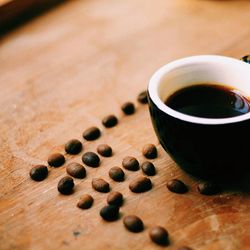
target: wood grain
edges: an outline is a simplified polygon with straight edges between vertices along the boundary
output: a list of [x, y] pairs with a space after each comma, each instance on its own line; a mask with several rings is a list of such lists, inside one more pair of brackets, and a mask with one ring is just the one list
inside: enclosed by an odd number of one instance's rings
[[[197, 181], [182, 172], [159, 145], [152, 128], [147, 107], [136, 102], [136, 96], [142, 90], [146, 89], [148, 81], [153, 72], [162, 65], [174, 59], [195, 54], [221, 54], [238, 58], [250, 52], [250, 33], [249, 29], [250, 1], [162, 0], [153, 1], [135, 0], [120, 1], [110, 0], [100, 0], [86, 1], [77, 0], [68, 2], [17, 29], [0, 40], [0, 106], [1, 137], [0, 152], [0, 249], [162, 249], [150, 241], [148, 234], [148, 228], [153, 225], [165, 226], [169, 232], [171, 243], [168, 249], [175, 249], [186, 244], [194, 249], [209, 250], [218, 250], [250, 249], [250, 218], [249, 214], [250, 200], [249, 195], [238, 192], [226, 192], [219, 195], [208, 197], [198, 194], [196, 190]], [[76, 186], [74, 194], [70, 196], [59, 195], [56, 187], [59, 179], [66, 175], [65, 166], [50, 170], [48, 178], [39, 184], [29, 179], [29, 171], [33, 164], [46, 163], [47, 156], [52, 152], [64, 152], [63, 146], [66, 141], [72, 138], [80, 139], [83, 130], [94, 124], [102, 129], [102, 137], [94, 142], [84, 142], [84, 152], [95, 150], [99, 143], [108, 143], [114, 148], [113, 158], [102, 158], [101, 166], [95, 169], [87, 168], [87, 179], [75, 180]], [[126, 180], [122, 183], [115, 183], [108, 177], [108, 169], [116, 165], [120, 166], [123, 157], [129, 155], [137, 157], [142, 163], [141, 147], [147, 143], [156, 143], [159, 151], [159, 157], [153, 161], [157, 169], [157, 175], [152, 177], [153, 189], [145, 194], [134, 194], [129, 191], [128, 184], [134, 178], [142, 174], [140, 171], [133, 173], [126, 171]], [[93, 177], [101, 177], [110, 182], [112, 190], [121, 191], [126, 199], [121, 211], [123, 216], [127, 214], [136, 214], [142, 218], [146, 226], [144, 232], [137, 234], [127, 233], [122, 224], [122, 220], [110, 223], [104, 222], [99, 215], [99, 210], [106, 202], [106, 194], [101, 194], [92, 190], [91, 181]], [[172, 178], [180, 178], [189, 185], [190, 191], [184, 195], [171, 194], [165, 187], [166, 181]], [[93, 207], [89, 210], [83, 211], [76, 207], [79, 197], [85, 193], [91, 194], [95, 199]], [[119, 117], [119, 126], [107, 130], [101, 126], [101, 120], [105, 115], [114, 113]], [[120, 105], [126, 101], [132, 101], [136, 103], [136, 113], [131, 116], [124, 116], [120, 110]], [[73, 157], [66, 154], [67, 163], [72, 161], [81, 162], [81, 154]]]

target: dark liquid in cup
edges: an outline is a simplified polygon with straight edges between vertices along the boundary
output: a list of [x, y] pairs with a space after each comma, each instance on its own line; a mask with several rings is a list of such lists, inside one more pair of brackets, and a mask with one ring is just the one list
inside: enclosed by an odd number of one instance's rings
[[208, 118], [225, 118], [237, 116], [242, 115], [250, 111], [250, 100], [237, 90], [229, 87], [213, 84], [208, 84], [204, 83], [204, 84], [195, 85], [183, 88], [177, 91], [168, 98], [165, 102], [166, 105], [175, 110], [185, 114], [199, 117]]

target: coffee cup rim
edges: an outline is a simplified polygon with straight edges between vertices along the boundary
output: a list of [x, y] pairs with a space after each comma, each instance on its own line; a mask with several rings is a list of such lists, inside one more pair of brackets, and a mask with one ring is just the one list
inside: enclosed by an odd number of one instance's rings
[[[250, 112], [245, 114], [233, 117], [225, 118], [205, 118], [188, 115], [175, 110], [167, 106], [160, 98], [158, 92], [158, 88], [162, 78], [169, 72], [174, 69], [188, 64], [193, 63], [220, 62], [220, 63], [224, 62], [236, 64], [241, 65], [241, 67], [249, 67], [250, 72], [250, 65], [244, 62], [234, 58], [224, 56], [214, 55], [196, 55], [175, 60], [171, 62], [166, 64], [160, 68], [154, 73], [149, 82], [148, 89], [148, 94], [150, 98], [157, 107], [163, 112], [173, 117], [187, 122], [201, 124], [211, 125], [226, 124], [235, 123], [250, 119]], [[250, 76], [249, 78], [249, 85], [250, 83]]]

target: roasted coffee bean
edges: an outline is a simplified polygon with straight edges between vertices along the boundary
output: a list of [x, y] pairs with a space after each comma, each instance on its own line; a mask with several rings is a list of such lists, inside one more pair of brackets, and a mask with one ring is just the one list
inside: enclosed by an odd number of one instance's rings
[[177, 249], [180, 250], [191, 250], [193, 249], [187, 246], [183, 246]]
[[69, 154], [70, 154], [74, 155], [79, 153], [82, 149], [82, 144], [79, 140], [75, 139], [73, 139], [69, 141], [65, 144], [65, 151]]
[[145, 162], [141, 164], [141, 168], [144, 173], [149, 176], [154, 176], [156, 174], [156, 170], [154, 164], [148, 161]]
[[156, 227], [152, 227], [149, 231], [149, 235], [152, 241], [160, 245], [168, 245], [169, 243], [168, 237], [168, 233], [166, 229], [160, 226], [154, 226]]
[[48, 175], [48, 170], [47, 166], [41, 165], [36, 165], [38, 166], [34, 166], [30, 171], [30, 175], [31, 179], [35, 180], [36, 181], [41, 181], [45, 179]]
[[66, 166], [66, 170], [68, 174], [76, 178], [82, 179], [83, 178], [86, 176], [86, 172], [85, 168], [81, 164], [73, 162], [74, 163], [71, 163]]
[[92, 152], [85, 152], [87, 153], [83, 154], [82, 159], [83, 163], [91, 167], [98, 167], [100, 163], [100, 159], [98, 155], [96, 153]]
[[113, 191], [112, 193], [111, 191], [107, 197], [107, 203], [111, 205], [120, 206], [123, 204], [123, 195], [119, 192]]
[[110, 188], [109, 183], [104, 180], [100, 178], [94, 178], [92, 181], [92, 186], [95, 190], [99, 192], [106, 193], [110, 191]]
[[104, 117], [102, 121], [102, 123], [106, 128], [110, 128], [116, 126], [118, 122], [118, 120], [116, 116], [114, 115], [109, 115], [105, 117]]
[[48, 164], [53, 167], [59, 167], [65, 163], [65, 158], [62, 154], [58, 153], [55, 153], [51, 155], [48, 158]]
[[99, 146], [98, 144], [97, 151], [100, 155], [104, 157], [108, 157], [112, 156], [112, 149], [109, 145], [105, 144], [100, 144]]
[[92, 205], [94, 200], [92, 196], [87, 194], [86, 194], [82, 196], [81, 196], [78, 203], [77, 202], [77, 207], [81, 208], [82, 209], [89, 209]]
[[182, 194], [187, 192], [188, 190], [187, 186], [181, 181], [177, 179], [173, 179], [169, 181], [168, 180], [167, 187], [171, 192]]
[[63, 177], [58, 183], [58, 187], [57, 185], [58, 191], [62, 194], [67, 195], [72, 193], [74, 187], [74, 183], [73, 178], [72, 178], [68, 176], [65, 177]]
[[83, 132], [83, 138], [89, 141], [95, 140], [99, 138], [101, 134], [100, 130], [98, 129], [100, 128], [95, 127], [91, 127], [87, 129]]
[[109, 174], [110, 178], [114, 180], [115, 181], [120, 182], [124, 180], [124, 175], [125, 177], [124, 171], [119, 167], [113, 167], [109, 170]]
[[206, 195], [214, 195], [219, 193], [220, 192], [220, 188], [215, 183], [209, 182], [203, 182], [205, 183], [200, 183], [197, 187], [198, 190], [201, 194]]
[[140, 193], [145, 192], [151, 189], [152, 188], [152, 184], [150, 179], [146, 177], [142, 176], [140, 177], [138, 177], [132, 181], [131, 182], [129, 185], [130, 190], [135, 193]]
[[139, 163], [137, 159], [133, 157], [129, 156], [128, 156], [124, 158], [122, 162], [123, 167], [128, 170], [133, 171], [137, 171], [139, 168]]
[[147, 95], [147, 91], [144, 91], [140, 93], [137, 98], [138, 102], [139, 102], [143, 104], [149, 103], [148, 102]]
[[124, 217], [123, 222], [124, 225], [127, 229], [128, 230], [132, 232], [139, 232], [143, 231], [144, 227], [142, 220], [138, 217], [134, 215], [129, 215]]
[[153, 159], [157, 157], [157, 150], [155, 145], [151, 144], [147, 144], [143, 147], [142, 152], [142, 153], [145, 157], [149, 159]]
[[118, 219], [119, 215], [119, 207], [114, 205], [107, 205], [103, 207], [100, 211], [100, 215], [104, 220], [109, 221], [114, 221]]
[[132, 115], [135, 111], [135, 107], [133, 103], [131, 102], [128, 102], [124, 103], [121, 107], [122, 111], [127, 115]]

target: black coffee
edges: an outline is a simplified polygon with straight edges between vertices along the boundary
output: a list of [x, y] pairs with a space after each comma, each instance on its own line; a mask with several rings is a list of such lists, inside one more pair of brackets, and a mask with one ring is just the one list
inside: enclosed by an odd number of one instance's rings
[[225, 118], [237, 116], [250, 112], [250, 100], [246, 97], [241, 94], [238, 90], [225, 86], [218, 85], [214, 84], [200, 84], [183, 88], [177, 91], [168, 98], [165, 102], [166, 105], [175, 110], [189, 115], [206, 118]]

